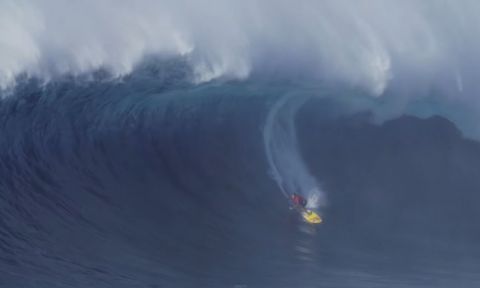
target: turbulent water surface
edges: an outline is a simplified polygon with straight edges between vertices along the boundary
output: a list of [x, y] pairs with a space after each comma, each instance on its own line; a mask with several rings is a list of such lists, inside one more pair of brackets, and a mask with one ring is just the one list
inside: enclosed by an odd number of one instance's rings
[[[480, 193], [480, 144], [478, 140], [478, 74], [480, 70], [478, 4], [473, 1], [301, 1], [295, 5], [287, 1], [216, 1], [206, 4], [181, 1], [96, 1], [81, 2], [6, 0], [0, 6], [0, 287], [235, 287], [478, 287], [480, 283]], [[308, 198], [308, 207], [323, 215], [322, 225], [306, 224], [288, 200], [294, 192]]]

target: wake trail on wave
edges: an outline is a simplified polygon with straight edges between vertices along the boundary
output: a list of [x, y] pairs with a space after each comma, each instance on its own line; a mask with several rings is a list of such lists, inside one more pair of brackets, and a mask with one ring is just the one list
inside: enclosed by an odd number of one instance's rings
[[310, 172], [303, 160], [299, 149], [295, 125], [295, 121], [298, 110], [304, 105], [308, 98], [296, 95], [285, 95], [276, 102], [270, 110], [267, 116], [263, 132], [264, 142], [266, 155], [270, 170], [270, 174], [276, 182], [284, 196], [289, 199], [292, 194], [295, 193], [302, 195], [308, 200], [307, 208], [318, 208], [326, 205], [326, 196], [324, 191]]

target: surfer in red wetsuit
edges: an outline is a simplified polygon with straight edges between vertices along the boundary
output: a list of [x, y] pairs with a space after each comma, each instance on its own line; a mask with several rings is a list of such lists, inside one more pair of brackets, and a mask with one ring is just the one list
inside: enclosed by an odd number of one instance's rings
[[295, 193], [294, 192], [291, 196], [292, 203], [297, 206], [299, 206], [305, 208], [307, 203], [307, 200], [303, 197], [302, 196]]

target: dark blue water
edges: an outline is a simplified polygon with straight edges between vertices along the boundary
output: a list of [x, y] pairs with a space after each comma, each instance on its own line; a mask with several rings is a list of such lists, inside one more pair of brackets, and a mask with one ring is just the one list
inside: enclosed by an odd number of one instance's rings
[[136, 73], [120, 81], [111, 81], [100, 75], [93, 80], [64, 79], [45, 84], [25, 79], [0, 102], [0, 287], [425, 287], [478, 287], [480, 283], [480, 209], [480, 144], [463, 137], [453, 124], [442, 118], [419, 119], [405, 116], [379, 125], [373, 124], [370, 112], [348, 113], [333, 97], [309, 98], [294, 117], [302, 160], [326, 192], [327, 203], [321, 210], [325, 222], [319, 226], [306, 225], [289, 207], [289, 203], [272, 177], [264, 145], [263, 130], [269, 110], [280, 97], [305, 88], [286, 83], [246, 82], [218, 82], [200, 85], [189, 84], [185, 71], [164, 72], [153, 69], [147, 73]]

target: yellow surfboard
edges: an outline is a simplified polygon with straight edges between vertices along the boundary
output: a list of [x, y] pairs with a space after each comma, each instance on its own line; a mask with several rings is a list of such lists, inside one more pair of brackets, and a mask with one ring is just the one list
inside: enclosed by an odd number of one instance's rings
[[302, 217], [309, 223], [316, 224], [320, 224], [322, 221], [321, 217], [316, 213], [314, 211], [308, 210], [302, 211]]

